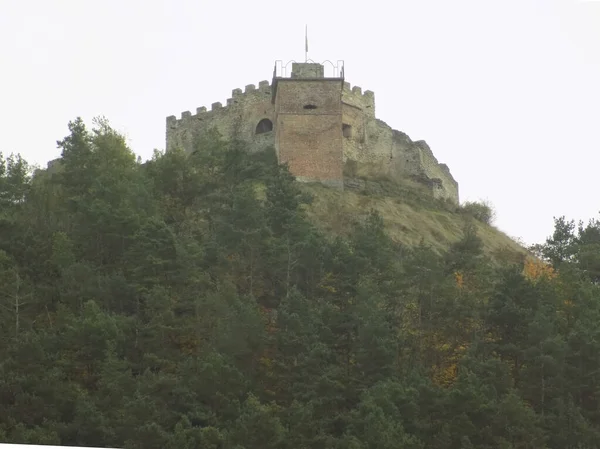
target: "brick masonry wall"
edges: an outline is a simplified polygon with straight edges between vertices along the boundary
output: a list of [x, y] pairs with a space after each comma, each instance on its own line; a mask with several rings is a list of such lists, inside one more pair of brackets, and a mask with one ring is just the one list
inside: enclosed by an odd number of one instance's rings
[[299, 180], [316, 180], [333, 185], [343, 186], [343, 158], [342, 135], [341, 82], [332, 80], [303, 80], [285, 79], [278, 82], [275, 100], [276, 130], [276, 147], [280, 163], [288, 163], [291, 171]]

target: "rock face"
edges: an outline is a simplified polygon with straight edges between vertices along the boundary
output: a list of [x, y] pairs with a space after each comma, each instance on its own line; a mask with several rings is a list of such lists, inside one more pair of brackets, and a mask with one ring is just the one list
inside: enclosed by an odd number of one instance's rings
[[185, 111], [178, 120], [174, 115], [166, 118], [166, 151], [179, 147], [193, 152], [195, 139], [214, 128], [225, 138], [244, 140], [251, 152], [275, 146], [280, 163], [289, 163], [290, 171], [301, 181], [317, 181], [342, 189], [346, 178], [410, 178], [424, 183], [436, 198], [444, 198], [459, 203], [458, 185], [445, 164], [440, 164], [425, 141], [413, 141], [405, 134], [392, 128], [376, 117], [374, 93], [349, 84], [341, 77], [325, 78], [323, 65], [312, 63], [293, 63], [291, 77], [273, 77], [272, 83], [261, 81], [258, 86], [248, 84], [244, 90], [235, 88], [224, 106], [220, 103], [213, 103], [210, 110], [204, 107], [198, 108], [195, 115]]

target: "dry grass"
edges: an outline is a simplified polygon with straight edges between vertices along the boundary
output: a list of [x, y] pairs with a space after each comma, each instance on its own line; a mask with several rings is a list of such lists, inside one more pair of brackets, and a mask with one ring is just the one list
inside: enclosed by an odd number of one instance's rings
[[[393, 194], [379, 195], [366, 194], [350, 190], [340, 191], [317, 184], [303, 184], [302, 188], [311, 193], [315, 200], [306, 209], [308, 215], [314, 223], [326, 233], [332, 235], [347, 234], [352, 228], [353, 223], [367, 215], [372, 208], [382, 216], [388, 233], [393, 240], [409, 246], [417, 245], [422, 240], [438, 252], [443, 252], [453, 243], [461, 238], [463, 228], [468, 217], [457, 208], [449, 207], [419, 191], [404, 189]], [[484, 243], [484, 252], [498, 260], [519, 260], [526, 254], [526, 250], [509, 237], [492, 226], [475, 221], [479, 235]]]

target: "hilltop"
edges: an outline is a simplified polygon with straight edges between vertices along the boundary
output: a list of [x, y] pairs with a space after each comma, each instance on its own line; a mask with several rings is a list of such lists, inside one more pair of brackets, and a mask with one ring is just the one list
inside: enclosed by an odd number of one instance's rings
[[520, 449], [598, 448], [600, 437], [600, 335], [600, 222], [578, 227], [563, 219], [555, 221], [556, 232], [538, 250], [538, 259], [521, 257], [522, 249], [491, 227], [484, 207], [465, 207], [431, 195], [422, 184], [346, 177], [344, 189], [297, 181], [273, 151], [249, 152], [243, 143], [212, 137], [190, 154], [175, 148], [142, 164], [106, 121], [97, 121], [90, 131], [80, 119], [69, 124], [69, 135], [59, 142], [63, 157], [51, 169], [31, 174], [26, 161], [14, 155], [0, 162], [0, 442], [140, 449], [397, 449]]

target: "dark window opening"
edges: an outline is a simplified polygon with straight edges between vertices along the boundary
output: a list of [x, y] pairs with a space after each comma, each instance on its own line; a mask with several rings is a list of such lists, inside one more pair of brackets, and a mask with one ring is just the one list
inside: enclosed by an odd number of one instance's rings
[[317, 108], [317, 106], [312, 104], [308, 104], [303, 107], [303, 108], [308, 110], [312, 110]]
[[343, 123], [342, 128], [343, 137], [347, 138], [351, 138], [352, 136], [352, 126], [348, 124], [344, 124]]
[[260, 134], [270, 132], [273, 130], [273, 123], [268, 119], [262, 119], [257, 125], [255, 134]]

